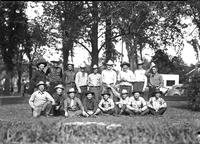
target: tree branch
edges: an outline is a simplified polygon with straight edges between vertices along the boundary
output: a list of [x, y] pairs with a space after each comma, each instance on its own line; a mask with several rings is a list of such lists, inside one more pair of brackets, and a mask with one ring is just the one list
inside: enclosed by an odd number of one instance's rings
[[91, 53], [91, 52], [85, 45], [80, 42], [76, 40], [74, 42], [81, 45], [81, 46], [89, 52], [90, 55]]

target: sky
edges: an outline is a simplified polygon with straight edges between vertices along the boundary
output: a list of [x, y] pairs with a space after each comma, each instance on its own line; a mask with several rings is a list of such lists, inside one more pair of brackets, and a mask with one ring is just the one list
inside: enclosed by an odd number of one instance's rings
[[[184, 47], [182, 53], [182, 57], [184, 62], [188, 65], [197, 63], [197, 59], [196, 58], [195, 53], [191, 45], [186, 42], [186, 41], [191, 39], [194, 35], [196, 35], [198, 31], [196, 30], [198, 29], [194, 30], [195, 27], [194, 24], [193, 26], [190, 19], [186, 19], [182, 21], [190, 25], [188, 28], [184, 29], [183, 28], [184, 36]], [[74, 51], [75, 57], [73, 57], [73, 60], [75, 67], [81, 66], [79, 65], [84, 61], [89, 64], [88, 61], [88, 59], [89, 55], [87, 51], [80, 47], [75, 49]], [[27, 14], [29, 19], [33, 19], [33, 18], [38, 15], [36, 14], [41, 15], [43, 11], [42, 8], [42, 7], [39, 3], [37, 8], [33, 8], [29, 7], [28, 8], [26, 11]], [[47, 61], [50, 61], [61, 56], [61, 51], [60, 53], [56, 53], [55, 51], [51, 51], [52, 54], [52, 52], [55, 54], [52, 56], [48, 53], [45, 54], [44, 57]], [[147, 48], [143, 51], [143, 56], [149, 60], [150, 62], [152, 56], [154, 55], [153, 51]], [[117, 50], [117, 51], [121, 52], [122, 48], [122, 43], [120, 40], [115, 46], [115, 47]], [[124, 49], [123, 50], [124, 58], [123, 56], [123, 61], [127, 61], [128, 62], [127, 52], [125, 48], [125, 44], [123, 44]], [[173, 49], [170, 49], [167, 51], [170, 55], [174, 56], [176, 55], [175, 51]], [[117, 69], [120, 68], [119, 63], [116, 64]], [[193, 31], [193, 30], [195, 31], [189, 37], [189, 34]], [[102, 50], [100, 54], [100, 55], [102, 54]], [[29, 5], [31, 3], [30, 1]]]

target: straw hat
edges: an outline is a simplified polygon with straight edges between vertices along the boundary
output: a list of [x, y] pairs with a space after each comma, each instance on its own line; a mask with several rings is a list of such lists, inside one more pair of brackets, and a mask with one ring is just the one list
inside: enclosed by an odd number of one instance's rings
[[121, 93], [124, 94], [128, 94], [128, 91], [125, 89], [123, 89]]
[[57, 87], [56, 85], [54, 89], [60, 88], [64, 90], [64, 86], [62, 84], [58, 84]]
[[107, 65], [114, 65], [113, 61], [109, 60], [106, 64]]
[[47, 63], [45, 59], [39, 59], [37, 62], [36, 66], [38, 67], [40, 64], [44, 64], [46, 68], [47, 64]]
[[75, 89], [74, 88], [70, 88], [67, 93], [69, 94], [70, 93], [76, 93]]
[[97, 69], [98, 67], [99, 66], [95, 65], [94, 64], [93, 69]]
[[46, 85], [43, 81], [39, 81], [36, 85], [37, 87], [41, 85]]

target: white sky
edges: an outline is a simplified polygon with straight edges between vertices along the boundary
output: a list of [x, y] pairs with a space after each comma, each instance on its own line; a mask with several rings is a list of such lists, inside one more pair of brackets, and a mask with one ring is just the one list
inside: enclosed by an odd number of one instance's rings
[[[193, 50], [192, 46], [185, 41], [184, 42], [184, 47], [182, 53], [182, 57], [185, 63], [189, 65], [191, 64], [195, 64], [197, 62], [194, 50]], [[80, 47], [81, 48], [75, 48], [74, 52], [75, 56], [73, 59], [75, 66], [79, 66], [84, 60], [87, 64], [89, 55], [87, 51]], [[34, 8], [29, 7], [26, 12], [28, 16], [29, 19], [33, 19], [37, 14], [41, 15], [43, 11], [42, 8], [43, 7], [39, 4], [38, 3], [38, 7], [33, 9]], [[190, 26], [184, 30], [182, 30], [186, 32], [184, 37], [188, 40], [189, 39], [197, 33], [197, 28], [190, 37], [189, 35], [188, 33], [192, 32], [195, 26], [191, 24], [191, 22], [191, 20], [185, 20], [184, 22], [190, 24]], [[54, 55], [52, 56], [48, 53], [47, 52], [44, 56], [45, 59], [49, 61], [56, 57], [60, 57], [61, 53], [57, 54], [56, 52], [52, 51], [50, 51], [54, 53]], [[154, 53], [150, 50], [149, 49], [145, 49], [143, 52], [143, 56], [144, 56], [149, 60], [150, 60]], [[123, 60], [126, 61], [128, 61], [127, 52], [124, 43], [123, 47], [125, 48], [123, 49], [124, 55]], [[120, 40], [115, 46], [118, 51], [121, 52], [122, 45]], [[175, 56], [176, 55], [174, 50], [173, 49], [168, 50], [168, 53], [173, 56]], [[117, 63], [117, 70], [119, 67], [119, 63]], [[29, 5], [31, 3], [30, 1]], [[102, 54], [102, 51], [101, 52]]]

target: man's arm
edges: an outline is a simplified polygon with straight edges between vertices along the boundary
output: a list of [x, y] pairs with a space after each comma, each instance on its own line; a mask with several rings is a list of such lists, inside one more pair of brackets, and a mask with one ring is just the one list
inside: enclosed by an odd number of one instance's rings
[[114, 108], [114, 102], [111, 98], [110, 100], [110, 104], [111, 106], [107, 109], [109, 110]]
[[83, 107], [85, 111], [88, 111], [87, 106], [86, 99], [84, 99], [83, 102]]
[[143, 107], [140, 109], [143, 111], [147, 109], [147, 104], [145, 100], [143, 98], [142, 103]]
[[55, 105], [55, 101], [51, 95], [47, 92], [46, 91], [46, 96], [48, 100], [52, 102], [52, 105]]
[[29, 105], [34, 109], [35, 108], [34, 103], [35, 95], [36, 97], [35, 91], [31, 96], [29, 100]]
[[81, 103], [80, 99], [77, 99], [78, 106], [79, 106], [82, 111], [84, 111], [84, 108], [82, 102]]
[[79, 75], [79, 71], [75, 76], [75, 83], [79, 93], [81, 93], [81, 90], [79, 84], [79, 78], [80, 80]]
[[159, 88], [160, 88], [164, 86], [164, 82], [163, 77], [160, 73], [160, 84]]

